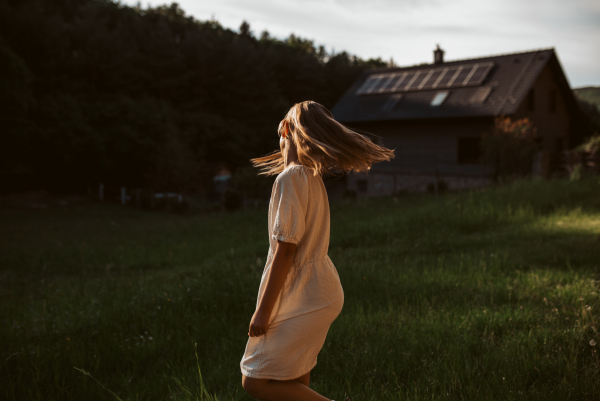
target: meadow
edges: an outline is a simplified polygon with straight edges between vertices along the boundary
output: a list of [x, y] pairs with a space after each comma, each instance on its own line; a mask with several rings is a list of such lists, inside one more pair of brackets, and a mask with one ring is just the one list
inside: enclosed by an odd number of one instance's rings
[[[597, 177], [578, 180], [524, 181], [482, 190], [433, 195], [415, 194], [387, 198], [331, 201], [330, 257], [338, 269], [345, 292], [345, 308], [332, 326], [312, 377], [312, 387], [329, 398], [342, 401], [349, 394], [353, 400], [600, 400], [600, 324], [600, 181]], [[173, 214], [142, 211], [111, 204], [84, 202], [42, 210], [0, 209], [0, 400], [163, 400], [253, 400], [242, 390], [239, 366], [268, 248], [266, 208], [229, 213]]]

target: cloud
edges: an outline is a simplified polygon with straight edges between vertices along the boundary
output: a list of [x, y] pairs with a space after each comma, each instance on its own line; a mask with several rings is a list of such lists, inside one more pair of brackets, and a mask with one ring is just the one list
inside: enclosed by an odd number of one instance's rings
[[[337, 51], [345, 50], [365, 58], [374, 57], [393, 58], [400, 66], [432, 61], [432, 50], [438, 42], [446, 51], [446, 59], [458, 59], [544, 48], [555, 47], [574, 86], [600, 84], [600, 0], [490, 0], [455, 0], [451, 2], [439, 0], [224, 0], [215, 1], [180, 0], [181, 8], [202, 21], [214, 17], [226, 27], [237, 29], [243, 20], [248, 21], [256, 34], [267, 29], [274, 37], [285, 38], [292, 33], [315, 41]], [[165, 2], [153, 0], [150, 4], [155, 5]]]

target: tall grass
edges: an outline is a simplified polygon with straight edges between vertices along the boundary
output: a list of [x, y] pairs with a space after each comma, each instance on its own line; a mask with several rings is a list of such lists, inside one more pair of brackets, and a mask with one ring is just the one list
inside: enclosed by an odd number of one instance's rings
[[[435, 197], [420, 195], [331, 203], [332, 225], [330, 255], [340, 274], [345, 293], [345, 308], [332, 326], [312, 377], [313, 388], [336, 401], [349, 395], [358, 400], [600, 400], [600, 337], [598, 324], [600, 265], [600, 182], [592, 178], [572, 182], [564, 180], [519, 182], [498, 188]], [[115, 398], [90, 377], [72, 368], [82, 369], [122, 400], [251, 400], [241, 389], [239, 368], [268, 245], [265, 210], [211, 215], [173, 215], [148, 213], [110, 205], [88, 203], [54, 210], [0, 210], [0, 398], [10, 400], [98, 400]]]

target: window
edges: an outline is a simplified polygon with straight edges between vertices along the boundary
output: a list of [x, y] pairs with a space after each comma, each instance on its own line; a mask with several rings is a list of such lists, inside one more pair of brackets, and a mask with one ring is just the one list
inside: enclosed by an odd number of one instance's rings
[[367, 180], [363, 179], [356, 181], [357, 187], [358, 192], [365, 193], [367, 192]]
[[549, 91], [549, 98], [548, 111], [553, 114], [556, 113], [557, 109], [557, 91], [553, 89]]
[[479, 137], [464, 137], [462, 138], [458, 138], [457, 149], [457, 160], [459, 164], [478, 164], [480, 161], [481, 152], [480, 148], [481, 138]]
[[527, 107], [528, 111], [533, 112], [535, 109], [535, 93], [533, 87], [528, 94], [526, 100]]
[[448, 91], [441, 91], [443, 92], [438, 92], [432, 100], [430, 105], [436, 107], [441, 105], [447, 97], [449, 93]]
[[384, 104], [382, 108], [385, 111], [392, 111], [398, 103], [402, 97], [402, 95], [401, 94], [397, 94], [389, 97], [387, 101]]
[[473, 106], [479, 106], [483, 105], [483, 104], [489, 95], [491, 91], [492, 88], [488, 86], [484, 86], [484, 87], [477, 88], [477, 89], [472, 96], [469, 101], [469, 103]]

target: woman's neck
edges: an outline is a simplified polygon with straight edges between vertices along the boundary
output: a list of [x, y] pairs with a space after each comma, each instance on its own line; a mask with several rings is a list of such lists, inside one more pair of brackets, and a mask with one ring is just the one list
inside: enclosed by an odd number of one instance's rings
[[284, 167], [285, 168], [295, 165], [300, 165], [301, 163], [299, 161], [297, 151], [295, 146], [294, 146], [292, 141], [288, 140], [286, 146], [283, 151]]

